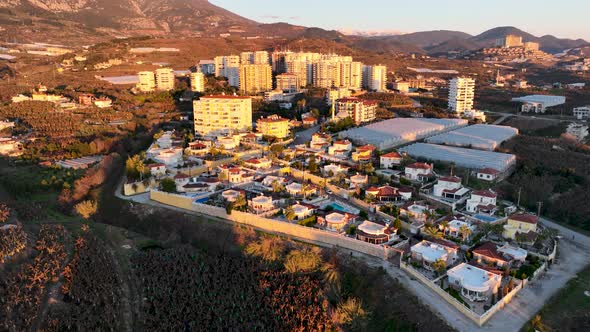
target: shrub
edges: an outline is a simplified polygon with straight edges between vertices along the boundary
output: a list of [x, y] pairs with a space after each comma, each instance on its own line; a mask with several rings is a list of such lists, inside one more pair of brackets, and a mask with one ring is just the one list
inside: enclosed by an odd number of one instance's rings
[[90, 200], [86, 200], [79, 203], [74, 206], [75, 210], [79, 215], [85, 219], [90, 219], [97, 211], [98, 205], [96, 201]]
[[315, 270], [319, 266], [321, 262], [321, 258], [317, 251], [312, 250], [308, 249], [302, 250], [294, 250], [290, 252], [286, 259], [284, 264], [287, 271], [291, 273], [304, 272], [309, 272]]

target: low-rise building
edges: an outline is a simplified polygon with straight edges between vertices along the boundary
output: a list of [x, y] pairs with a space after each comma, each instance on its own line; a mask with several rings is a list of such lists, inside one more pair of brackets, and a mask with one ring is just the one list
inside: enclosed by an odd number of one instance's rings
[[110, 98], [106, 97], [101, 97], [94, 100], [94, 105], [99, 108], [108, 108], [112, 106], [112, 101]]
[[395, 152], [391, 152], [380, 156], [380, 166], [381, 168], [390, 169], [394, 167], [399, 166], [401, 163], [403, 158], [402, 157], [399, 153]]
[[430, 164], [419, 162], [411, 164], [405, 167], [405, 171], [404, 176], [408, 179], [412, 181], [422, 182], [426, 182], [434, 177], [433, 164]]
[[244, 162], [244, 166], [250, 168], [258, 170], [261, 169], [268, 169], [272, 167], [272, 162], [271, 160], [264, 157], [265, 158], [252, 158], [245, 161]]
[[315, 214], [318, 208], [319, 207], [311, 204], [302, 203], [298, 202], [290, 207], [294, 210], [294, 212], [296, 221], [297, 220], [301, 220], [309, 217]]
[[487, 301], [493, 294], [497, 294], [499, 286], [501, 285], [502, 278], [501, 274], [497, 274], [462, 262], [461, 264], [447, 271], [449, 285], [454, 288], [460, 291], [461, 295], [472, 301]]
[[435, 196], [452, 200], [459, 200], [465, 197], [469, 193], [469, 189], [463, 187], [461, 182], [461, 178], [454, 176], [449, 176], [447, 177], [442, 177], [438, 179], [437, 184], [434, 185], [433, 190], [433, 195]]
[[387, 186], [375, 187], [366, 188], [365, 193], [367, 197], [372, 198], [381, 202], [393, 202], [402, 200], [402, 197], [397, 188], [386, 185]]
[[162, 163], [157, 163], [153, 164], [150, 164], [146, 166], [149, 168], [151, 176], [162, 176], [166, 174], [166, 169], [167, 171], [166, 165]]
[[424, 240], [411, 247], [411, 253], [412, 261], [419, 262], [425, 268], [429, 270], [433, 270], [432, 265], [441, 259], [447, 266], [454, 264], [458, 259], [458, 246], [451, 242], [443, 240], [434, 240], [432, 241]]
[[503, 268], [507, 266], [511, 266], [524, 263], [527, 256], [527, 251], [523, 249], [506, 244], [502, 246], [499, 246], [491, 242], [487, 242], [472, 250], [474, 260], [476, 260], [478, 264], [483, 264]]
[[272, 210], [276, 208], [275, 207], [272, 197], [262, 195], [255, 197], [249, 201], [249, 205], [253, 212], [257, 214], [261, 214]]
[[356, 234], [356, 238], [362, 241], [374, 244], [381, 244], [386, 243], [396, 236], [397, 229], [391, 227], [383, 224], [378, 223], [365, 220], [362, 224], [357, 227]]
[[368, 186], [368, 175], [364, 174], [357, 174], [351, 177], [350, 178], [350, 187], [353, 188], [364, 188], [367, 184]]
[[264, 135], [269, 136], [275, 137], [280, 139], [287, 138], [290, 133], [289, 119], [283, 118], [277, 115], [273, 115], [265, 118], [260, 118], [257, 122], [257, 130]]
[[538, 222], [538, 217], [534, 215], [530, 214], [514, 214], [508, 217], [507, 223], [504, 227], [503, 236], [509, 239], [516, 240], [522, 236], [523, 241], [528, 243], [533, 242], [536, 237], [537, 226]]
[[344, 166], [340, 164], [336, 164], [332, 163], [332, 164], [325, 165], [322, 169], [322, 174], [325, 176], [334, 176], [340, 173], [344, 174], [348, 173], [349, 167]]
[[315, 132], [312, 136], [310, 143], [310, 148], [316, 150], [323, 150], [325, 151], [330, 145], [331, 140], [331, 136], [327, 134], [323, 133]]
[[351, 156], [353, 161], [358, 162], [364, 164], [371, 162], [372, 157], [374, 152], [376, 149], [376, 147], [372, 145], [368, 144], [363, 146], [357, 147], [355, 152], [353, 152]]
[[580, 120], [585, 119], [589, 119], [590, 117], [590, 105], [586, 106], [583, 106], [574, 108], [573, 111], [573, 116]]
[[487, 181], [493, 181], [497, 180], [500, 174], [501, 173], [497, 170], [492, 168], [486, 168], [478, 170], [477, 173], [477, 179]]
[[328, 214], [323, 217], [318, 218], [318, 222], [323, 225], [329, 230], [336, 231], [342, 231], [346, 225], [355, 220], [356, 216], [348, 213], [342, 212], [333, 212]]
[[493, 214], [497, 207], [497, 194], [489, 189], [487, 190], [483, 190], [473, 191], [470, 198], [466, 201], [466, 210], [471, 213], [480, 213]]

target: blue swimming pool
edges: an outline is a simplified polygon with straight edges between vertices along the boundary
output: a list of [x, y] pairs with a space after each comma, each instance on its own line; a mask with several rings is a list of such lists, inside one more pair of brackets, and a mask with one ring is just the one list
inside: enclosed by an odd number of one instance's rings
[[483, 222], [490, 223], [492, 223], [496, 221], [497, 219], [493, 217], [485, 215], [477, 214], [473, 217]]
[[331, 203], [326, 206], [330, 206], [335, 210], [336, 210], [344, 212], [348, 212], [345, 208], [340, 205], [336, 203]]

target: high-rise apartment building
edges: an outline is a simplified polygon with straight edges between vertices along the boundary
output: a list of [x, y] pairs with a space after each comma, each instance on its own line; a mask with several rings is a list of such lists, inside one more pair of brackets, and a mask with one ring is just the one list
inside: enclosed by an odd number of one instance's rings
[[467, 77], [456, 77], [451, 80], [449, 84], [449, 97], [448, 106], [450, 110], [458, 114], [462, 114], [466, 111], [472, 111], [474, 103], [475, 85], [475, 80], [471, 78]]
[[285, 74], [280, 74], [276, 76], [276, 89], [289, 93], [291, 93], [299, 91], [301, 84], [298, 75], [291, 73], [283, 73]]
[[202, 72], [198, 71], [190, 74], [190, 83], [191, 91], [196, 92], [204, 92], [205, 90], [205, 76]]
[[363, 81], [362, 86], [367, 90], [373, 91], [382, 92], [386, 91], [387, 73], [387, 69], [386, 66], [380, 65], [373, 66], [363, 66]]
[[214, 58], [215, 68], [215, 76], [219, 77], [220, 76], [228, 78], [229, 85], [235, 87], [239, 87], [239, 78], [240, 56], [234, 55], [228, 56], [218, 56]]
[[252, 126], [252, 101], [251, 97], [223, 95], [207, 96], [193, 102], [194, 124], [195, 134], [198, 136], [208, 136], [249, 130]]
[[136, 87], [139, 91], [144, 92], [151, 92], [155, 91], [156, 87], [156, 83], [155, 76], [154, 72], [150, 71], [142, 71], [138, 73], [138, 79], [139, 81]]
[[270, 62], [269, 55], [267, 51], [257, 51], [255, 52], [242, 52], [240, 56], [242, 65], [251, 64], [270, 64]]
[[158, 68], [155, 73], [156, 83], [156, 89], [162, 91], [166, 91], [173, 90], [175, 85], [175, 78], [174, 71], [170, 68]]
[[267, 91], [272, 90], [272, 70], [270, 64], [254, 64], [250, 65], [243, 65], [240, 67], [239, 80], [239, 88], [242, 93], [250, 94], [254, 94]]

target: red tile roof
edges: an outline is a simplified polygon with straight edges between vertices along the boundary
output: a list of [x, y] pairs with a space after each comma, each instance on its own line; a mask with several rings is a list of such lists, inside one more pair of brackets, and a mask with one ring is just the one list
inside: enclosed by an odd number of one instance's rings
[[509, 219], [532, 224], [537, 224], [538, 220], [538, 217], [534, 215], [530, 214], [514, 214], [509, 217]]
[[384, 158], [400, 159], [403, 157], [397, 152], [392, 152], [385, 154], [380, 157]]
[[376, 150], [376, 147], [372, 145], [368, 144], [360, 147], [357, 147], [356, 151], [372, 151]]
[[461, 179], [459, 177], [453, 176], [449, 176], [447, 177], [443, 177], [439, 178], [439, 181], [452, 182], [457, 183], [461, 183]]
[[486, 168], [479, 170], [479, 173], [485, 174], [496, 175], [500, 173], [498, 170], [490, 168]]
[[190, 178], [190, 176], [186, 174], [182, 173], [179, 173], [173, 178], [177, 179], [181, 179]]
[[407, 166], [407, 168], [420, 169], [432, 169], [432, 165], [427, 164], [427, 163], [418, 162]]
[[458, 249], [459, 247], [456, 243], [442, 239], [437, 239], [435, 238], [428, 241], [454, 249]]
[[497, 198], [497, 194], [493, 192], [490, 190], [477, 190], [479, 191], [475, 191], [471, 194], [491, 198]]
[[497, 249], [497, 245], [491, 242], [487, 242], [472, 250], [474, 254], [478, 254], [495, 260], [498, 260], [506, 262], [507, 261], [504, 257]]

